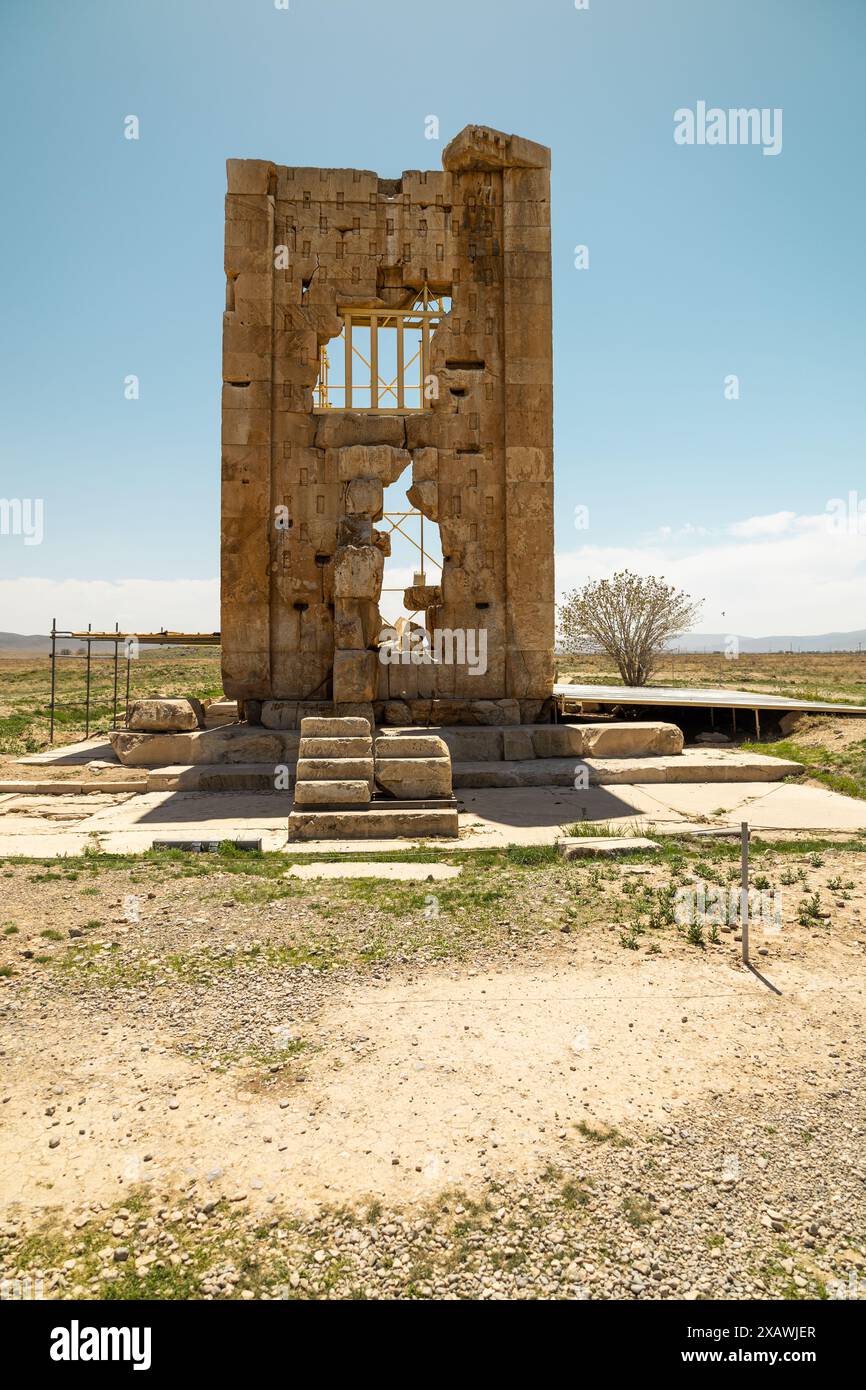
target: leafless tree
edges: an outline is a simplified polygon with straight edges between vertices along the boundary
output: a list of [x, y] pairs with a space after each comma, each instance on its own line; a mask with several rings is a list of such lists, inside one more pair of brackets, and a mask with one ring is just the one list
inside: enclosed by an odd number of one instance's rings
[[589, 582], [568, 594], [559, 610], [560, 639], [563, 648], [570, 652], [604, 651], [615, 661], [624, 683], [629, 686], [641, 686], [647, 684], [668, 641], [694, 625], [700, 613], [702, 604], [665, 581], [663, 577], [640, 576], [623, 569], [608, 579]]

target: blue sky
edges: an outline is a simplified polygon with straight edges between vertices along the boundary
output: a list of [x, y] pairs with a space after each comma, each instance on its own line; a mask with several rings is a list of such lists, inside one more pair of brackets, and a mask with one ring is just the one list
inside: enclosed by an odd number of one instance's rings
[[[866, 536], [827, 534], [826, 503], [858, 490], [865, 502], [866, 381], [862, 68], [866, 51], [864, 0], [596, 0], [582, 11], [570, 0], [441, 0], [435, 7], [396, 0], [294, 0], [282, 11], [271, 0], [5, 1], [0, 20], [4, 180], [0, 496], [44, 498], [44, 543], [0, 535], [0, 630], [44, 630], [54, 612], [61, 622], [212, 627], [218, 624], [219, 398], [225, 158], [254, 156], [288, 164], [360, 166], [394, 177], [405, 168], [438, 167], [444, 142], [471, 121], [517, 132], [552, 146], [557, 548], [562, 587], [623, 563], [667, 573], [706, 599], [705, 630], [810, 632], [863, 626], [866, 619]], [[754, 146], [677, 146], [672, 113], [697, 104], [783, 109], [783, 150], [772, 158]], [[124, 400], [124, 377], [140, 377], [140, 400]], [[123, 139], [126, 115], [140, 117], [140, 140]], [[425, 139], [425, 116], [439, 116], [441, 141]], [[575, 245], [589, 246], [589, 270], [574, 269]], [[574, 506], [589, 508], [589, 529], [575, 530]], [[739, 400], [725, 400], [724, 379], [739, 377]]]

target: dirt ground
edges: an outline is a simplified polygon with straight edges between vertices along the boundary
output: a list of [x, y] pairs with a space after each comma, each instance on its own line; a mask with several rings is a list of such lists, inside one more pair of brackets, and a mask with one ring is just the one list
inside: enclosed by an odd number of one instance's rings
[[792, 731], [792, 737], [799, 746], [837, 751], [844, 750], [863, 743], [866, 738], [866, 722], [841, 716], [802, 716]]
[[[550, 852], [444, 857], [462, 866], [459, 878], [437, 883], [291, 880], [282, 866], [181, 862], [176, 858], [7, 867], [1, 879], [3, 1092], [0, 1116], [0, 1195], [8, 1220], [3, 1272], [9, 1277], [40, 1265], [56, 1291], [104, 1295], [119, 1267], [139, 1292], [174, 1252], [190, 1280], [176, 1296], [272, 1296], [279, 1280], [299, 1296], [417, 1296], [561, 1296], [587, 1284], [589, 1296], [804, 1296], [866, 1263], [862, 1171], [865, 851], [857, 842], [846, 847], [756, 846], [756, 882], [780, 893], [781, 925], [753, 926], [756, 974], [741, 967], [736, 925], [692, 933], [671, 918], [672, 892], [734, 883], [734, 849], [670, 844], [659, 862], [565, 865]], [[279, 1248], [258, 1272], [227, 1279], [216, 1256], [230, 1238], [243, 1250], [256, 1229], [291, 1230], [298, 1254], [287, 1266]], [[212, 1260], [200, 1269], [204, 1238], [186, 1250], [171, 1222], [216, 1239]], [[402, 1244], [417, 1226], [409, 1279]], [[655, 1264], [631, 1247], [654, 1241]], [[467, 1241], [479, 1258], [453, 1262]]]

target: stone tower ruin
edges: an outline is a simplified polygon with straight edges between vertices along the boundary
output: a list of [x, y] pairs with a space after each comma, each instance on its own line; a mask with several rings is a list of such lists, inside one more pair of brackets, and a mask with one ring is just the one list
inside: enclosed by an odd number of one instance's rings
[[[259, 160], [228, 160], [225, 251], [227, 294], [223, 339], [222, 471], [222, 641], [224, 691], [241, 702], [247, 719], [289, 727], [313, 706], [341, 714], [371, 712], [380, 723], [515, 723], [547, 719], [553, 678], [554, 617], [549, 149], [522, 138], [471, 125], [444, 149], [442, 171], [408, 171], [390, 180], [365, 170], [286, 167]], [[403, 475], [410, 505], [440, 528], [442, 575], [420, 574], [404, 596], [416, 633], [485, 634], [486, 661], [382, 659], [381, 586], [391, 536], [381, 527], [384, 489]]]

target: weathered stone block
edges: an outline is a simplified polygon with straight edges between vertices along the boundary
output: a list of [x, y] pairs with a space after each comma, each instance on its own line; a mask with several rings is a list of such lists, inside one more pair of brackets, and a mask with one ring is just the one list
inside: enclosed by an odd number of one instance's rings
[[337, 806], [344, 805], [348, 806], [368, 804], [371, 799], [371, 790], [368, 781], [363, 779], [348, 779], [312, 781], [303, 781], [299, 778], [295, 786], [294, 804], [300, 806], [332, 805]]
[[369, 702], [338, 702], [333, 705], [333, 712], [336, 717], [357, 718], [363, 718], [372, 730], [375, 722], [373, 705]]
[[334, 618], [334, 638], [336, 648], [357, 649], [371, 649], [377, 643], [382, 627], [382, 623], [377, 604], [369, 600], [343, 599], [336, 599]]
[[343, 598], [377, 600], [381, 592], [384, 558], [381, 552], [373, 546], [346, 546], [337, 551], [334, 570], [334, 597]]
[[406, 702], [399, 700], [387, 700], [384, 705], [382, 716], [382, 723], [391, 726], [406, 726], [412, 723], [410, 708]]
[[378, 530], [374, 528], [372, 534], [372, 544], [376, 546], [381, 552], [385, 558], [391, 557], [392, 549], [391, 533]]
[[504, 726], [511, 725], [519, 725], [521, 722], [521, 714], [520, 703], [515, 699], [504, 698], [495, 701], [499, 712], [498, 723]]
[[297, 781], [332, 781], [344, 779], [357, 780], [366, 780], [372, 788], [374, 777], [374, 762], [372, 758], [325, 758], [301, 759], [297, 762]]
[[646, 721], [634, 721], [581, 726], [585, 756], [610, 757], [629, 757], [653, 755], [674, 755], [682, 753], [684, 740], [682, 732], [675, 724]]
[[321, 737], [301, 736], [298, 755], [299, 759], [311, 759], [323, 757], [334, 758], [366, 758], [372, 756], [372, 737]]
[[261, 723], [265, 728], [280, 729], [293, 729], [298, 727], [298, 701], [280, 701], [270, 700], [262, 702], [261, 715]]
[[442, 605], [442, 588], [437, 585], [414, 585], [404, 590], [403, 598], [405, 607], [411, 611], [420, 611]]
[[159, 767], [177, 765], [245, 763], [277, 764], [286, 762], [297, 749], [297, 734], [250, 729], [242, 725], [233, 725], [222, 728], [172, 733], [142, 733], [127, 731], [111, 731], [109, 737], [113, 750], [124, 766]]
[[429, 758], [438, 759], [450, 757], [448, 746], [443, 739], [436, 735], [408, 733], [404, 734], [379, 736], [376, 740], [376, 747], [375, 751], [377, 760], [390, 759], [405, 760], [409, 758]]
[[357, 477], [347, 482], [344, 500], [346, 514], [368, 514], [373, 521], [381, 519], [383, 508], [383, 484], [379, 479], [370, 477]]
[[339, 449], [337, 460], [337, 472], [340, 479], [347, 482], [360, 477], [376, 478], [386, 487], [395, 482], [410, 464], [411, 456], [406, 450], [392, 448], [389, 444], [379, 443], [359, 445]]
[[451, 796], [451, 757], [434, 757], [410, 756], [403, 758], [393, 758], [377, 759], [375, 776], [377, 785], [395, 797], [409, 800], [446, 797]]
[[348, 546], [361, 547], [373, 544], [373, 529], [371, 516], [366, 515], [348, 515], [341, 518], [337, 527], [337, 547], [344, 547]]
[[233, 700], [223, 700], [213, 699], [206, 704], [204, 712], [206, 728], [213, 728], [235, 723], [239, 718], [237, 701]]
[[359, 717], [349, 717], [322, 716], [304, 718], [301, 723], [301, 738], [308, 738], [368, 738], [371, 733], [370, 723], [366, 719]]
[[325, 449], [384, 443], [393, 447], [401, 448], [406, 440], [403, 417], [370, 415], [353, 412], [336, 411], [332, 414], [323, 414], [317, 417], [315, 441], [316, 447]]
[[491, 700], [474, 700], [469, 703], [468, 712], [474, 721], [481, 725], [499, 726], [505, 722], [502, 717], [502, 712], [497, 701]]
[[334, 701], [342, 703], [371, 703], [376, 696], [379, 670], [378, 652], [374, 651], [344, 650], [336, 650], [334, 656], [333, 689]]
[[149, 698], [136, 701], [130, 705], [128, 725], [130, 730], [138, 732], [171, 732], [188, 731], [199, 728], [202, 722], [194, 705], [188, 699]]
[[519, 728], [509, 728], [504, 730], [502, 735], [503, 743], [502, 758], [507, 761], [535, 759], [536, 754], [533, 742], [533, 736], [531, 730]]
[[532, 736], [536, 756], [542, 758], [574, 756], [582, 757], [585, 751], [584, 736], [584, 726], [560, 725], [553, 725], [547, 728], [535, 729]]
[[420, 480], [413, 483], [407, 491], [407, 497], [411, 504], [424, 514], [424, 516], [434, 521], [439, 521], [439, 485], [437, 481], [431, 480]]

